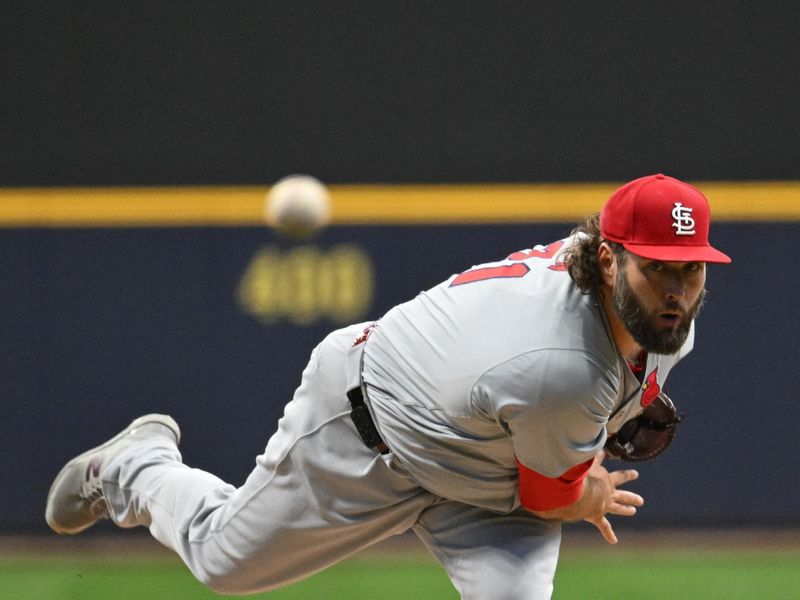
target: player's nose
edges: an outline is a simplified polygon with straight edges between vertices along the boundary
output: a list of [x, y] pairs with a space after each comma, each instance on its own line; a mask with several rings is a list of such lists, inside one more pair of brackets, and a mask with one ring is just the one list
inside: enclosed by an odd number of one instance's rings
[[662, 291], [664, 296], [667, 301], [673, 301], [681, 299], [685, 296], [686, 290], [686, 283], [679, 273], [669, 273], [664, 278], [662, 282]]

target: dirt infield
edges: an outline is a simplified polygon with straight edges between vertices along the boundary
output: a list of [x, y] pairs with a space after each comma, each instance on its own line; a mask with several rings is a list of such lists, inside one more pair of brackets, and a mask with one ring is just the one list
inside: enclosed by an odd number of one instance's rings
[[[616, 528], [619, 541], [615, 548], [621, 551], [632, 551], [637, 552], [643, 549], [656, 549], [662, 551], [689, 550], [696, 551], [751, 551], [755, 549], [778, 552], [791, 551], [800, 552], [800, 528], [684, 528], [622, 529]], [[595, 530], [587, 525], [576, 531], [565, 528], [562, 540], [562, 553], [587, 551], [609, 548], [608, 544], [603, 540]]]
[[[761, 549], [778, 552], [800, 552], [800, 528], [781, 529], [775, 528], [736, 528], [706, 529], [661, 528], [657, 529], [617, 529], [619, 544], [615, 547], [616, 551], [624, 552], [685, 550], [700, 551], [724, 550], [728, 551]], [[134, 556], [142, 558], [167, 558], [176, 556], [156, 541], [145, 531], [111, 531], [98, 533], [92, 532], [76, 536], [62, 537], [54, 534], [26, 535], [0, 535], [0, 559], [17, 558], [25, 556], [80, 557], [130, 558]], [[579, 525], [565, 527], [562, 543], [562, 555], [612, 549], [591, 527]], [[405, 534], [382, 542], [364, 551], [366, 555], [396, 555], [428, 552], [413, 534]]]

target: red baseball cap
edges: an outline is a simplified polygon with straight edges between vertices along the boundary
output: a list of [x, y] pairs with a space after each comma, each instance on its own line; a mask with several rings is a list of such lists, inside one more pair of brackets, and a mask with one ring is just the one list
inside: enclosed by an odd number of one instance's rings
[[656, 260], [685, 262], [694, 261], [716, 263], [731, 263], [730, 257], [711, 246], [708, 240], [710, 220], [710, 211], [707, 199], [698, 189], [677, 179], [661, 174], [657, 174], [636, 179], [616, 190], [606, 203], [600, 214], [601, 235], [608, 240], [620, 243], [628, 250], [642, 257]]

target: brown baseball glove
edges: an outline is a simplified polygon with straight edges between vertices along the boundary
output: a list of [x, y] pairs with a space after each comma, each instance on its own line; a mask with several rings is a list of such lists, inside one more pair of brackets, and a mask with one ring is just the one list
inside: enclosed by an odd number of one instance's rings
[[676, 433], [677, 425], [683, 421], [683, 415], [679, 415], [671, 399], [662, 391], [640, 414], [623, 424], [619, 431], [609, 436], [605, 445], [605, 449], [609, 457], [634, 462], [652, 459], [664, 451], [674, 438]]

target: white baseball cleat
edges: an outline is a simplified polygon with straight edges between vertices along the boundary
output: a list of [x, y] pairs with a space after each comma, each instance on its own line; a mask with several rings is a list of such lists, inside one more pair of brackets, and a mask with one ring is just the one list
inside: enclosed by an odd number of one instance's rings
[[88, 528], [100, 519], [108, 518], [107, 506], [101, 486], [100, 470], [111, 457], [134, 442], [156, 435], [167, 436], [177, 444], [180, 440], [180, 428], [170, 416], [157, 414], [150, 414], [138, 418], [131, 422], [129, 426], [110, 440], [75, 457], [64, 466], [54, 480], [48, 493], [46, 509], [46, 522], [58, 534], [76, 534]]

